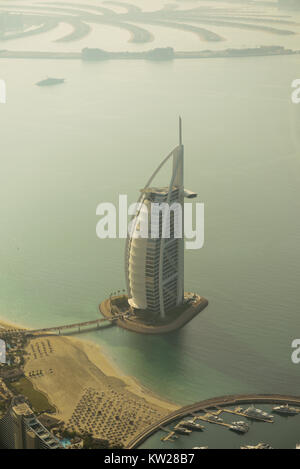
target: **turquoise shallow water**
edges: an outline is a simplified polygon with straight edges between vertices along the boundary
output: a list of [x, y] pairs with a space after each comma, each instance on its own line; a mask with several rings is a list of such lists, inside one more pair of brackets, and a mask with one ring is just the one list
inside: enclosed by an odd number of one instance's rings
[[[101, 345], [124, 373], [132, 374], [154, 391], [182, 404], [229, 393], [257, 392], [298, 394], [300, 382], [300, 367], [291, 363], [291, 341], [300, 335], [299, 304], [299, 232], [300, 107], [290, 103], [291, 83], [299, 74], [300, 58], [296, 56], [218, 60], [186, 61], [158, 64], [140, 62], [85, 64], [79, 62], [25, 61], [1, 61], [1, 74], [8, 84], [8, 103], [0, 108], [0, 140], [1, 144], [0, 205], [1, 233], [0, 256], [0, 311], [3, 318], [30, 326], [49, 326], [98, 318], [98, 304], [112, 291], [124, 288], [123, 260], [124, 240], [99, 240], [96, 236], [96, 206], [103, 201], [116, 202], [119, 194], [128, 194], [129, 200], [134, 201], [150, 173], [177, 142], [177, 115], [183, 115], [186, 157], [185, 178], [187, 187], [198, 192], [200, 201], [205, 203], [205, 247], [200, 251], [186, 251], [186, 290], [195, 290], [209, 299], [209, 307], [181, 331], [171, 335], [158, 337], [140, 336], [115, 328], [83, 336]], [[45, 75], [63, 76], [68, 80], [65, 86], [40, 89], [32, 85]]]

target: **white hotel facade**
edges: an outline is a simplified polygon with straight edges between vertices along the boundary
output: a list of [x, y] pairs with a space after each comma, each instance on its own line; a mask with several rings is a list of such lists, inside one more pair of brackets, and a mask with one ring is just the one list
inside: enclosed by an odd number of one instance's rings
[[[127, 238], [125, 258], [127, 288], [130, 305], [135, 309], [145, 310], [164, 318], [169, 311], [182, 304], [184, 299], [184, 197], [193, 198], [197, 194], [184, 190], [184, 147], [182, 143], [182, 126], [180, 118], [179, 125], [179, 144], [161, 163], [152, 175], [141, 193], [139, 201], [148, 210], [141, 210], [139, 214], [140, 223], [144, 217], [148, 217], [148, 238], [136, 237], [133, 232], [139, 229], [139, 221], [136, 222], [132, 235]], [[171, 179], [168, 187], [157, 188], [150, 186], [153, 180], [170, 158], [173, 162]], [[167, 237], [163, 235], [165, 228], [162, 216], [153, 218], [151, 208], [152, 204], [163, 204], [167, 204], [170, 208], [169, 232]], [[151, 229], [156, 227], [160, 236], [153, 238]]]

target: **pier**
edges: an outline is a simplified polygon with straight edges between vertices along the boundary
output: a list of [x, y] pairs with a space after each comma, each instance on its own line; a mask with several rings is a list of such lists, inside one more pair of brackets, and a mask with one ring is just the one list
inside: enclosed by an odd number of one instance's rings
[[175, 432], [174, 430], [170, 430], [166, 428], [162, 427], [161, 426], [160, 430], [165, 432], [168, 434], [164, 436], [161, 439], [162, 442], [171, 441], [171, 442], [175, 441], [178, 437]]
[[12, 335], [13, 334], [17, 335], [19, 334], [28, 336], [33, 335], [46, 335], [50, 333], [56, 333], [61, 336], [64, 332], [74, 330], [75, 333], [83, 333], [88, 331], [101, 329], [101, 326], [107, 327], [115, 324], [118, 320], [123, 319], [124, 314], [120, 314], [110, 318], [102, 318], [94, 320], [69, 324], [58, 326], [53, 326], [45, 328], [32, 330], [28, 329], [9, 329], [3, 330], [3, 333]]
[[222, 426], [229, 428], [231, 427], [231, 424], [226, 423], [224, 422], [213, 420], [210, 418], [213, 416], [217, 416], [217, 417], [221, 415], [223, 411], [223, 409], [222, 409], [215, 411], [206, 411], [206, 409], [204, 410], [206, 413], [203, 416], [199, 415], [192, 414], [193, 416], [193, 421], [195, 422], [198, 420], [200, 420], [204, 422]]

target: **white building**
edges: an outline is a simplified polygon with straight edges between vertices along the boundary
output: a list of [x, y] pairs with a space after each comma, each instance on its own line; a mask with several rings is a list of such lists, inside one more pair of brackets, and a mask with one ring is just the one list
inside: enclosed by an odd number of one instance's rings
[[[170, 310], [183, 303], [184, 295], [184, 197], [193, 198], [197, 194], [184, 190], [184, 147], [182, 143], [182, 126], [180, 118], [179, 127], [179, 144], [161, 163], [152, 175], [141, 193], [139, 201], [141, 208], [131, 236], [127, 239], [125, 260], [126, 266], [126, 277], [129, 302], [133, 308], [144, 310], [158, 314], [162, 317]], [[169, 187], [157, 188], [151, 186], [152, 181], [167, 161], [172, 158], [173, 162], [173, 167]], [[135, 236], [146, 217], [148, 221], [148, 238]], [[151, 209], [154, 204], [167, 204], [169, 211], [161, 211], [156, 217]], [[169, 218], [164, 218], [170, 221], [165, 225], [163, 214], [168, 213]], [[157, 238], [153, 238], [153, 231], [160, 234]]]
[[5, 449], [63, 449], [63, 447], [59, 440], [42, 425], [22, 396], [13, 397], [10, 407], [2, 418], [0, 418], [0, 448]]

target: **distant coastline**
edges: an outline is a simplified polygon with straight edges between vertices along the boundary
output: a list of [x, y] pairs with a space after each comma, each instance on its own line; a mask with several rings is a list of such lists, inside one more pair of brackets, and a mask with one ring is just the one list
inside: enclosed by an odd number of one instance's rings
[[160, 48], [139, 52], [111, 52], [99, 49], [91, 49], [87, 48], [80, 52], [59, 52], [37, 51], [20, 51], [0, 50], [0, 59], [49, 59], [72, 60], [80, 60], [88, 62], [97, 62], [109, 60], [145, 60], [161, 62], [162, 61], [168, 61], [180, 59], [197, 59], [220, 58], [249, 57], [259, 57], [272, 56], [293, 55], [300, 54], [300, 50], [287, 49], [281, 46], [259, 46], [261, 47], [248, 48], [216, 50], [188, 51], [174, 51], [171, 47], [164, 48]]

